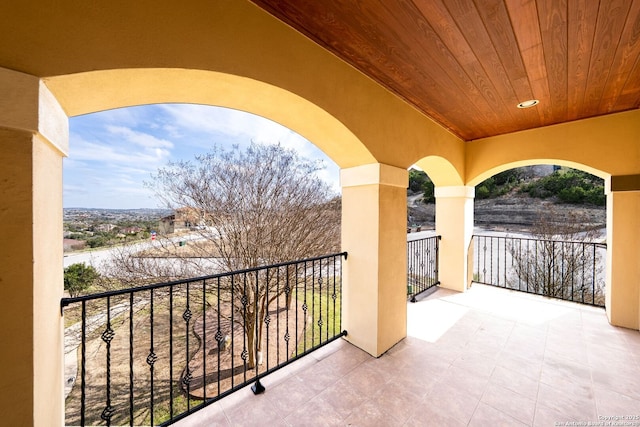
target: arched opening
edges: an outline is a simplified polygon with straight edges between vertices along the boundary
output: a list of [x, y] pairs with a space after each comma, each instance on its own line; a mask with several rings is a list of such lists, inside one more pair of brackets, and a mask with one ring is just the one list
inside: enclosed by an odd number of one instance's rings
[[600, 228], [604, 232], [606, 225], [606, 207], [605, 180], [585, 170], [583, 166], [571, 163], [572, 167], [550, 163], [546, 164], [533, 164], [502, 170], [475, 185], [475, 208], [474, 219], [476, 228], [493, 229], [515, 232], [528, 232], [539, 222], [541, 214], [556, 214], [558, 222], [571, 220], [582, 222], [585, 228]]
[[236, 145], [244, 148], [252, 143], [280, 145], [286, 148], [295, 150], [301, 156], [317, 163], [320, 168], [317, 172], [339, 193], [339, 166], [313, 144], [297, 133], [273, 121], [254, 114], [228, 108], [194, 104], [153, 104], [149, 105], [114, 109], [70, 118], [70, 154], [64, 161], [65, 174], [64, 207], [111, 207], [120, 209], [133, 208], [159, 208], [160, 200], [154, 200], [151, 190], [145, 187], [152, 174], [169, 161], [189, 160], [212, 149], [216, 146], [229, 147]]
[[[65, 171], [65, 207], [74, 206], [73, 213], [92, 228], [74, 231], [111, 238], [104, 243], [110, 246], [123, 234], [124, 223], [141, 228], [150, 218], [159, 226], [163, 215], [178, 217], [178, 212], [161, 212], [162, 201], [155, 200], [142, 181], [152, 180], [151, 175], [170, 161], [188, 161], [211, 150], [216, 145], [225, 150], [236, 144], [243, 153], [252, 142], [275, 145], [294, 150], [311, 161], [333, 162], [308, 141], [288, 129], [266, 119], [247, 113], [215, 107], [179, 104], [157, 104], [108, 111], [71, 118], [70, 153]], [[127, 347], [120, 337], [129, 335], [131, 352], [138, 352], [148, 345], [149, 336], [138, 332], [142, 325], [151, 324], [151, 340], [166, 342], [169, 330], [176, 351], [159, 348], [152, 350], [159, 360], [151, 377], [144, 376], [150, 359], [136, 356], [131, 375], [135, 375], [132, 394], [143, 395], [152, 391], [154, 381], [175, 387], [177, 395], [172, 400], [165, 389], [159, 389], [151, 404], [160, 414], [154, 415], [136, 409], [133, 418], [141, 424], [167, 421], [162, 412], [167, 410], [184, 411], [185, 398], [174, 383], [183, 383], [189, 370], [177, 363], [178, 374], [173, 378], [166, 361], [189, 352], [188, 336], [195, 343], [220, 331], [230, 340], [242, 341], [243, 328], [229, 326], [206, 331], [204, 322], [226, 324], [220, 321], [221, 312], [237, 325], [248, 320], [241, 315], [247, 310], [239, 310], [239, 320], [232, 309], [225, 311], [207, 301], [212, 297], [189, 297], [171, 287], [171, 303], [157, 293], [154, 297], [136, 292], [134, 307], [115, 297], [109, 302], [120, 308], [111, 315], [103, 316], [102, 320], [91, 318], [92, 330], [112, 330], [115, 337], [113, 351], [106, 355], [100, 334], [82, 339], [89, 351], [77, 358], [79, 341], [67, 336], [76, 348], [66, 347], [65, 373], [68, 396], [66, 418], [67, 424], [77, 424], [84, 414], [79, 402], [83, 399], [90, 408], [102, 405], [104, 389], [98, 378], [112, 365], [110, 387], [124, 387], [123, 374], [114, 367], [127, 365], [127, 360], [118, 349]], [[109, 259], [110, 248], [88, 254], [84, 251], [79, 257], [95, 262], [109, 291], [155, 284], [171, 280], [186, 280], [224, 272], [211, 269], [201, 263], [223, 258], [223, 254], [207, 255], [213, 242], [227, 234], [216, 227], [216, 233], [207, 232], [216, 221], [210, 218], [211, 223], [192, 222], [191, 226], [156, 235], [152, 228], [151, 245], [130, 241], [130, 251], [119, 246]], [[281, 292], [284, 296], [267, 306], [267, 313], [275, 310], [274, 320], [291, 326], [291, 349], [279, 335], [271, 337], [272, 347], [276, 337], [283, 344], [270, 349], [267, 337], [264, 351], [267, 359], [282, 351], [288, 359], [299, 353], [298, 347], [316, 346], [313, 335], [307, 344], [307, 333], [300, 338], [293, 330], [302, 330], [307, 321], [299, 307], [307, 304], [309, 319], [320, 314], [325, 324], [336, 329], [341, 293], [337, 292], [330, 310], [330, 286], [319, 289], [322, 279], [331, 284], [331, 276], [326, 263], [311, 264], [319, 273], [303, 287], [294, 284], [299, 275], [292, 276], [289, 293], [285, 294], [284, 286], [271, 286], [270, 293]], [[186, 365], [193, 366], [200, 352], [211, 367], [223, 365], [217, 380], [226, 388], [229, 382], [242, 380], [243, 347], [225, 342], [225, 352], [233, 354], [230, 359], [216, 354], [219, 343], [208, 343]], [[301, 253], [305, 249], [318, 248], [323, 241], [330, 240], [329, 225], [323, 229], [317, 224], [303, 223], [304, 215], [297, 215], [295, 220], [307, 229], [296, 235], [292, 229], [287, 237], [293, 239], [316, 232], [321, 234], [304, 246], [297, 240], [296, 257], [262, 262], [272, 264], [331, 253]], [[167, 314], [177, 318], [183, 314], [172, 306], [179, 306], [179, 298], [186, 298], [196, 323], [200, 320], [204, 332], [195, 335], [175, 327]], [[312, 197], [318, 197], [322, 187], [313, 185], [314, 193], [306, 194], [310, 203], [304, 206], [310, 210], [322, 208], [337, 226], [335, 252], [339, 250], [339, 203], [323, 200], [324, 206], [313, 205]], [[68, 320], [81, 319], [65, 329], [70, 335], [86, 321], [77, 303], [64, 310]], [[206, 387], [194, 385], [187, 392], [186, 400], [194, 406], [207, 396]], [[334, 193], [339, 193], [336, 164], [327, 175]], [[81, 399], [80, 381], [75, 383], [79, 358], [88, 369], [82, 376], [83, 394]], [[288, 313], [275, 307], [290, 295], [292, 310]], [[282, 211], [273, 227], [284, 228], [284, 217], [290, 213]], [[65, 256], [65, 267], [78, 261], [72, 252]], [[99, 411], [86, 414], [86, 421], [98, 422]], [[90, 310], [106, 310], [99, 302], [86, 304]], [[193, 376], [203, 384], [205, 376], [194, 367]], [[314, 331], [318, 337], [329, 333], [328, 326]], [[167, 268], [166, 263], [183, 264], [191, 268]], [[123, 408], [123, 401], [113, 396], [113, 407]], [[219, 278], [217, 293], [208, 289], [207, 294], [221, 294]], [[243, 178], [262, 173], [255, 163], [254, 173]], [[231, 259], [238, 261], [243, 254], [231, 254]], [[123, 317], [136, 326], [129, 330]], [[125, 269], [122, 274], [112, 274], [115, 268]], [[274, 228], [265, 225], [275, 240]], [[291, 274], [286, 270], [277, 270], [276, 274]], [[234, 304], [231, 297], [222, 304]], [[198, 308], [208, 303], [214, 308]], [[90, 293], [106, 290], [93, 288]], [[241, 192], [240, 181], [234, 181]], [[251, 355], [254, 347], [247, 344]], [[249, 226], [258, 228], [254, 220]], [[277, 254], [275, 249], [264, 253]], [[120, 418], [125, 411], [117, 410]], [[274, 176], [263, 176], [266, 181]], [[296, 185], [288, 190], [300, 189]]]
[[479, 283], [592, 305], [604, 307], [606, 290], [606, 199], [603, 179], [580, 170], [552, 164], [525, 166], [504, 170], [477, 184], [474, 216], [473, 281]]
[[374, 158], [353, 133], [342, 123], [320, 107], [293, 93], [275, 86], [256, 80], [219, 72], [177, 69], [122, 69], [88, 72], [48, 78], [45, 83], [69, 117], [129, 106], [168, 103], [187, 103], [225, 107], [254, 114], [274, 121], [299, 134], [314, 144], [342, 168], [374, 162]]

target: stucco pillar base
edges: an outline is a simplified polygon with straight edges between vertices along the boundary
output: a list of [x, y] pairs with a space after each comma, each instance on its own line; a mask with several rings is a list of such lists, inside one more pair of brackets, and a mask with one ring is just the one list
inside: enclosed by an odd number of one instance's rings
[[467, 289], [468, 269], [468, 259], [469, 247], [473, 233], [474, 219], [474, 206], [475, 188], [467, 186], [435, 187], [436, 207], [436, 233], [441, 236], [439, 251], [439, 272], [440, 286], [457, 291], [463, 292]]
[[[611, 182], [612, 191], [607, 194], [607, 269], [606, 310], [610, 324], [640, 330], [640, 242], [638, 233], [640, 229], [640, 176], [630, 180], [613, 176]], [[632, 185], [622, 185], [627, 181]]]
[[67, 117], [51, 94], [37, 78], [0, 68], [0, 121], [0, 144], [4, 161], [0, 171], [0, 220], [4, 227], [0, 244], [0, 300], [3, 308], [0, 312], [0, 340], [2, 347], [0, 354], [0, 424], [10, 426], [64, 426], [63, 324], [59, 303], [63, 293], [63, 256], [61, 244], [51, 244], [62, 240], [62, 159], [68, 143]]
[[405, 337], [407, 312], [406, 303], [406, 189], [408, 185], [408, 171], [402, 169], [380, 164], [371, 164], [341, 170], [342, 198], [342, 248], [349, 253], [344, 266], [343, 309], [343, 325], [348, 333], [347, 340], [375, 357], [379, 356]]

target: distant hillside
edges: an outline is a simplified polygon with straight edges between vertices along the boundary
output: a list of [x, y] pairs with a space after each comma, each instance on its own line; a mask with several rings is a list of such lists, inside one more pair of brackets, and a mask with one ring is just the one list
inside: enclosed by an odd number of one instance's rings
[[[540, 215], [547, 215], [552, 211], [556, 222], [564, 222], [570, 213], [579, 215], [585, 222], [585, 228], [604, 228], [606, 224], [606, 201], [603, 181], [599, 178], [581, 171], [566, 168], [560, 169], [533, 167], [515, 169], [498, 174], [476, 186], [475, 211], [475, 225], [487, 228], [515, 231], [528, 231]], [[408, 225], [420, 225], [430, 228], [435, 227], [435, 207], [433, 193], [433, 185], [423, 172], [411, 171], [408, 195]]]

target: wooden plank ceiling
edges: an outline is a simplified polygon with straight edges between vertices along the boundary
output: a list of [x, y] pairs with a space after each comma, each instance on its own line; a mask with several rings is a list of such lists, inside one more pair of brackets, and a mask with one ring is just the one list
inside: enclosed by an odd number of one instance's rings
[[[469, 140], [552, 124], [639, 108], [640, 102], [640, 0], [318, 0], [251, 0], [257, 5], [318, 43], [395, 93], [463, 139]], [[536, 98], [541, 104], [527, 109], [517, 109], [517, 103]]]

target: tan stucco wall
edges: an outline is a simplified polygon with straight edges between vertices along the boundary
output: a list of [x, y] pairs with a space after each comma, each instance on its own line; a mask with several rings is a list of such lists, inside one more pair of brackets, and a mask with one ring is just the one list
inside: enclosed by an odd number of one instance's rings
[[[152, 102], [199, 102], [253, 111], [282, 123], [323, 147], [321, 132], [312, 130], [315, 125], [326, 128], [324, 119], [314, 124], [317, 115], [308, 115], [308, 105], [301, 108], [300, 98], [328, 113], [349, 131], [334, 131], [336, 146], [353, 137], [366, 146], [344, 155], [339, 150], [354, 150], [352, 143], [326, 151], [342, 168], [377, 162], [404, 168], [427, 156], [440, 156], [447, 159], [463, 174], [465, 143], [378, 84], [292, 29], [245, 0], [218, 2], [196, 1], [181, 5], [180, 13], [149, 0], [127, 4], [126, 10], [113, 7], [89, 7], [70, 1], [39, 5], [39, 14], [29, 14], [30, 2], [0, 5], [0, 12], [33, 16], [30, 26], [40, 31], [25, 40], [15, 40], [16, 34], [9, 28], [0, 28], [0, 65], [42, 78], [70, 116], [112, 108]], [[225, 91], [240, 89], [231, 102], [223, 101]], [[193, 16], [208, 16], [205, 26], [194, 25]], [[298, 101], [279, 103], [284, 91], [289, 93], [288, 100], [299, 97]], [[16, 54], [16, 46], [20, 46], [28, 55]], [[267, 84], [256, 91], [257, 83]], [[221, 75], [237, 76], [222, 79]]]
[[32, 205], [32, 133], [0, 128], [0, 141], [3, 151], [3, 166], [0, 170], [0, 201], [1, 199], [0, 220], [5, 227], [0, 248], [0, 292], [3, 308], [0, 312], [0, 339], [3, 343], [0, 353], [0, 378], [9, 379], [0, 381], [0, 407], [5, 425], [30, 425], [34, 402], [33, 353], [34, 331], [33, 327], [34, 303], [33, 235], [31, 233], [33, 216]]
[[60, 152], [40, 136], [30, 132], [0, 128], [0, 141], [3, 151], [3, 166], [0, 170], [0, 196], [1, 200], [0, 221], [5, 225], [0, 252], [0, 290], [3, 309], [0, 313], [0, 339], [3, 344], [0, 354], [0, 405], [3, 425], [61, 425], [63, 420], [62, 325], [59, 304], [62, 293], [62, 253], [53, 242], [59, 241], [62, 231], [62, 158]]
[[607, 284], [614, 283], [616, 286], [607, 288], [606, 297], [607, 315], [612, 324], [633, 329], [640, 329], [640, 253], [639, 244], [640, 230], [640, 188], [635, 191], [623, 191], [609, 192], [607, 196], [607, 240], [609, 244], [607, 250]]
[[371, 164], [342, 170], [341, 174], [342, 196], [342, 246], [349, 254], [344, 266], [345, 284], [343, 291], [343, 326], [348, 332], [347, 339], [372, 355], [379, 356], [406, 336], [406, 188], [408, 184], [407, 170], [379, 164]]
[[436, 233], [441, 237], [439, 249], [439, 279], [442, 287], [462, 292], [466, 290], [468, 283], [468, 269], [469, 265], [467, 257], [469, 245], [472, 239], [474, 223], [474, 206], [475, 188], [466, 186], [441, 186], [435, 188], [436, 206]]
[[577, 167], [604, 178], [614, 175], [640, 174], [640, 109], [626, 112], [577, 121], [468, 142], [466, 150], [466, 185], [476, 185], [496, 173], [515, 167], [534, 164], [557, 164]]
[[3, 165], [0, 169], [0, 220], [5, 227], [0, 247], [0, 289], [4, 309], [0, 311], [0, 340], [4, 343], [0, 352], [0, 410], [3, 425], [63, 425], [63, 325], [59, 305], [63, 292], [62, 265], [62, 247], [59, 243], [62, 235], [62, 158], [68, 144], [68, 121], [54, 97], [39, 80], [21, 73], [0, 70], [0, 89], [6, 96], [0, 98], [0, 143]]
[[640, 242], [638, 232], [640, 225], [638, 218], [640, 201], [638, 197], [640, 166], [640, 109], [626, 112], [588, 119], [469, 142], [467, 146], [465, 168], [467, 185], [474, 185], [497, 173], [514, 167], [536, 164], [557, 164], [579, 168], [604, 178], [609, 187], [613, 180], [627, 191], [609, 191], [607, 198], [607, 288], [606, 307], [610, 322], [615, 325], [636, 329], [640, 328], [640, 290]]

